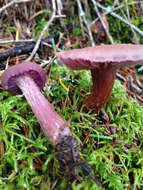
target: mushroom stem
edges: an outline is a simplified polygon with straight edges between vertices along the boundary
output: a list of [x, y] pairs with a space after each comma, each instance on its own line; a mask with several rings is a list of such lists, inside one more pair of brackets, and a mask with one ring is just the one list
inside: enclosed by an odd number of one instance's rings
[[16, 79], [16, 83], [19, 88], [20, 88], [31, 107], [36, 117], [39, 122], [41, 127], [47, 138], [54, 146], [58, 144], [65, 136], [72, 136], [72, 135], [67, 123], [58, 115], [46, 98], [41, 93], [39, 88], [32, 78], [28, 75], [22, 75]]
[[108, 100], [112, 90], [112, 88], [114, 84], [116, 73], [116, 68], [109, 66], [105, 67], [101, 69], [95, 68], [97, 69], [92, 69], [91, 72], [93, 85], [92, 88], [92, 92], [85, 101], [84, 104], [86, 104], [89, 108], [93, 108], [97, 111], [101, 109], [102, 107]]

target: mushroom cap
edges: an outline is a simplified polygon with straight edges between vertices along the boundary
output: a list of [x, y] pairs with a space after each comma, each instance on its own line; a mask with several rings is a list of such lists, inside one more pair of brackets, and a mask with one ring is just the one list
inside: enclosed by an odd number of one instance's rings
[[87, 47], [82, 49], [78, 49], [63, 51], [56, 54], [58, 58], [58, 60], [60, 64], [64, 64], [68, 67], [73, 70], [85, 70], [99, 68], [103, 66], [103, 64], [106, 68], [108, 65], [118, 67], [116, 68], [121, 67], [127, 65], [133, 65], [140, 64], [143, 60], [143, 45], [123, 44], [115, 44], [111, 45], [101, 45], [93, 47]]
[[3, 88], [10, 92], [12, 95], [21, 94], [21, 91], [16, 84], [16, 79], [21, 76], [26, 74], [30, 76], [33, 79], [40, 89], [42, 89], [45, 83], [46, 79], [45, 73], [44, 72], [41, 67], [37, 64], [32, 62], [23, 62], [25, 63], [21, 63], [8, 68], [3, 74], [2, 77], [2, 84]]

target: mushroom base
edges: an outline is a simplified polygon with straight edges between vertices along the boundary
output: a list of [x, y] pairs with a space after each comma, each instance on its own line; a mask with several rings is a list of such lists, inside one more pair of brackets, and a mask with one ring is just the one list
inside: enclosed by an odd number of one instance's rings
[[86, 175], [89, 175], [90, 171], [90, 170], [87, 165], [87, 163], [82, 161], [79, 155], [77, 144], [77, 142], [75, 138], [71, 136], [66, 136], [61, 139], [60, 143], [58, 143], [55, 147], [57, 157], [60, 166], [63, 171], [66, 171], [66, 178], [71, 182], [78, 178], [77, 173], [77, 169], [79, 168], [85, 172], [86, 172]]

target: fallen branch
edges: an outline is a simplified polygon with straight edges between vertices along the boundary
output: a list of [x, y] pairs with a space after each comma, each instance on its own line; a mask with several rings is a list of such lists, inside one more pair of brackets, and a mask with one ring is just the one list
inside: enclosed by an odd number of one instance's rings
[[10, 7], [15, 4], [19, 3], [23, 3], [28, 2], [33, 0], [14, 0], [12, 1], [11, 1], [7, 4], [1, 8], [0, 9], [0, 14], [2, 12], [9, 7]]
[[[16, 43], [21, 43], [19, 42], [23, 43], [23, 42], [28, 44], [26, 44], [22, 45], [14, 47], [14, 48], [4, 52], [0, 53], [0, 61], [4, 61], [8, 59], [8, 58], [15, 57], [19, 55], [21, 55], [29, 53], [34, 49], [36, 43], [37, 42], [32, 39], [30, 40], [13, 40], [0, 42], [0, 44]], [[52, 34], [47, 38], [45, 38], [45, 39], [41, 41], [41, 45], [42, 44], [51, 48], [52, 48], [52, 39], [54, 39], [55, 43], [57, 43], [59, 38], [59, 34], [57, 32], [56, 34]]]
[[26, 54], [32, 51], [35, 45], [35, 42], [25, 45], [19, 46], [17, 46], [12, 49], [2, 53], [0, 53], [0, 61], [4, 61], [8, 59], [10, 57], [15, 57], [19, 55]]

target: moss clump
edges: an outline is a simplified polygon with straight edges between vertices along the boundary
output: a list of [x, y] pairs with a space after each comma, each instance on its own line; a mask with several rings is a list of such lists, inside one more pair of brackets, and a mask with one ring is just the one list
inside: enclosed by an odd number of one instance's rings
[[[90, 110], [85, 112], [82, 102], [86, 97], [91, 86], [90, 75], [88, 71], [71, 71], [54, 63], [54, 65], [51, 69], [51, 74], [49, 80], [49, 87], [48, 94], [46, 94], [46, 87], [43, 91], [46, 97], [50, 100], [57, 111], [65, 120], [71, 119], [71, 127], [73, 134], [78, 141], [81, 156], [91, 165], [92, 175], [99, 179], [105, 187], [106, 190], [138, 189], [143, 189], [143, 150], [142, 146], [143, 140], [143, 109], [133, 98], [127, 98], [125, 88], [116, 80], [107, 108], [105, 106], [106, 115], [100, 112], [95, 114]], [[1, 125], [0, 140], [0, 177], [0, 190], [4, 189], [6, 190], [15, 189], [19, 190], [24, 189], [34, 190], [39, 189], [51, 189], [53, 186], [55, 190], [62, 189], [66, 189], [66, 183], [63, 177], [64, 171], [59, 170], [59, 167], [54, 150], [43, 134], [37, 121], [25, 99], [21, 96], [12, 97], [6, 91], [0, 91], [0, 121]], [[92, 179], [81, 172], [81, 176], [86, 180], [84, 182], [80, 177], [78, 185], [75, 181], [72, 185], [74, 190], [87, 189], [101, 190]], [[68, 92], [61, 84], [59, 77], [62, 82], [69, 90]], [[112, 132], [112, 128], [114, 128], [114, 132]]]

